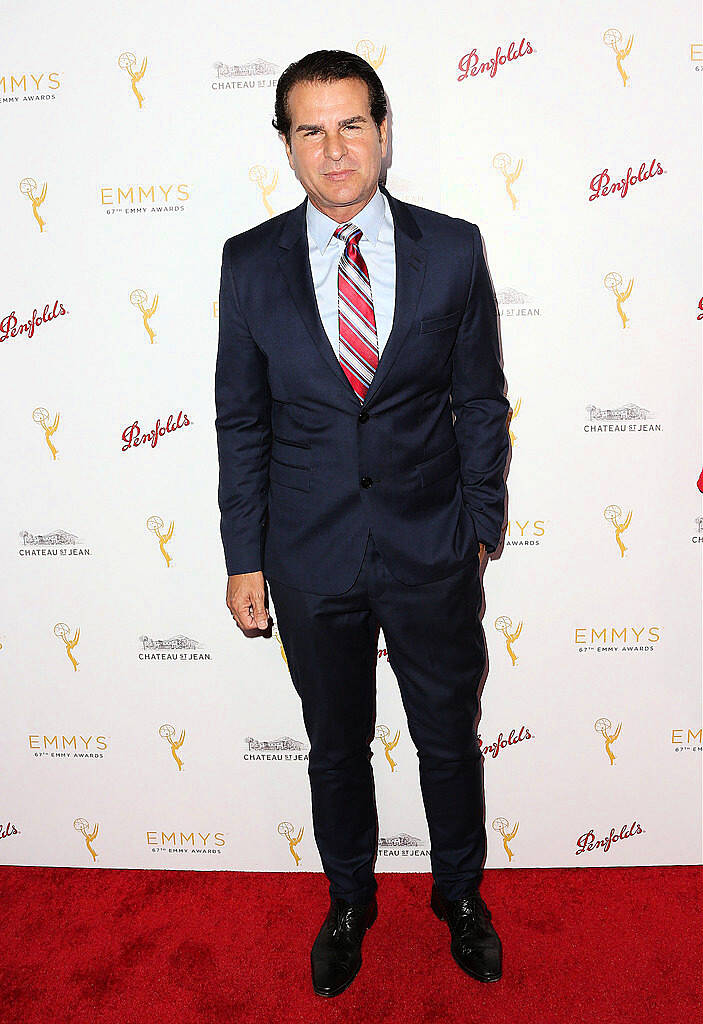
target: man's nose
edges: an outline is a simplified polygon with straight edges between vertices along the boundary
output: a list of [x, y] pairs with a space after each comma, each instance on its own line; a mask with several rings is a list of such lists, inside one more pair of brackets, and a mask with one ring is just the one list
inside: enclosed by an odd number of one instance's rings
[[325, 156], [331, 160], [338, 161], [345, 155], [346, 151], [345, 141], [341, 135], [335, 133], [327, 135], [324, 150]]

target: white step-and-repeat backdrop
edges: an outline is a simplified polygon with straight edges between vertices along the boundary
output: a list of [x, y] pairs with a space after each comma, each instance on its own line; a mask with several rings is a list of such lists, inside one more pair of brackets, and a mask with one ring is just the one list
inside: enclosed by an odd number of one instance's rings
[[[0, 312], [1, 447], [0, 568], [1, 862], [13, 864], [320, 871], [311, 823], [306, 734], [279, 637], [245, 639], [225, 607], [226, 574], [219, 532], [214, 394], [220, 263], [224, 239], [299, 203], [304, 198], [271, 122], [277, 77], [289, 63], [316, 48], [356, 51], [376, 67], [389, 97], [392, 151], [386, 186], [397, 197], [478, 223], [498, 300], [506, 376], [513, 410], [508, 524], [503, 551], [487, 566], [485, 628], [491, 664], [479, 722], [485, 762], [488, 867], [678, 864], [701, 861], [701, 493], [701, 86], [703, 74], [700, 3], [690, 0], [672, 9], [631, 2], [578, 4], [379, 5], [363, 0], [321, 22], [316, 4], [155, 3], [121, 3], [39, 3], [4, 16], [0, 79], [0, 208], [3, 230]], [[378, 870], [429, 870], [429, 841], [418, 785], [417, 761], [381, 632], [378, 655], [378, 729], [373, 745], [380, 829]]]

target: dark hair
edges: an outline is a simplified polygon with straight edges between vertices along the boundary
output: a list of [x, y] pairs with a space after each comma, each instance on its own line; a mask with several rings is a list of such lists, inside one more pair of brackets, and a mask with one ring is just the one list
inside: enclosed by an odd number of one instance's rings
[[288, 97], [292, 87], [301, 82], [329, 82], [352, 78], [360, 79], [368, 85], [370, 113], [378, 129], [387, 113], [387, 101], [381, 80], [371, 65], [357, 54], [342, 50], [319, 50], [310, 53], [288, 66], [277, 81], [275, 104], [275, 115], [272, 121], [273, 127], [285, 136], [289, 148], [291, 144], [291, 119], [288, 104]]

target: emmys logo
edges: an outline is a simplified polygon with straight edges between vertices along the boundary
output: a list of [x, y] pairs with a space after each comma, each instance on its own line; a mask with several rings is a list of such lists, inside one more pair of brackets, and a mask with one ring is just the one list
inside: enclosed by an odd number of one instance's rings
[[586, 405], [587, 421], [582, 429], [587, 433], [642, 432], [662, 432], [662, 423], [647, 423], [653, 417], [653, 413], [649, 410], [632, 403], [628, 403], [619, 407], [609, 408], [601, 408], [594, 405]]
[[515, 288], [509, 286], [496, 291], [496, 300], [501, 318], [513, 318], [541, 316], [541, 308], [535, 305], [531, 296]]
[[540, 538], [544, 537], [545, 533], [545, 520], [540, 520], [530, 521], [508, 520], [505, 533], [506, 537], [505, 546], [539, 546], [541, 542]]
[[10, 836], [20, 834], [20, 830], [15, 826], [9, 822], [8, 822], [6, 826], [0, 826], [0, 840], [7, 838]]
[[626, 289], [623, 290], [622, 285], [623, 280], [621, 275], [617, 272], [613, 271], [605, 275], [604, 280], [604, 284], [607, 289], [612, 291], [616, 299], [616, 303], [617, 311], [621, 319], [623, 329], [625, 329], [629, 319], [626, 315], [623, 308], [623, 303], [628, 299], [631, 294], [634, 282], [634, 278], [631, 278]]
[[217, 73], [216, 80], [211, 83], [211, 88], [216, 91], [223, 91], [237, 89], [272, 88], [276, 86], [280, 68], [275, 64], [262, 58], [258, 58], [242, 65], [228, 65], [220, 61], [215, 62], [213, 66]]
[[76, 629], [72, 638], [70, 636], [70, 629], [67, 624], [60, 622], [55, 625], [53, 631], [55, 636], [63, 641], [66, 651], [67, 656], [73, 665], [74, 671], [78, 671], [78, 664], [72, 653], [79, 640], [80, 634], [80, 628]]
[[392, 836], [384, 837], [380, 837], [378, 841], [378, 856], [389, 857], [429, 856], [429, 851], [423, 848], [425, 845], [422, 840], [406, 833], [401, 833]]
[[24, 529], [20, 534], [20, 539], [23, 547], [19, 549], [18, 554], [23, 557], [50, 556], [88, 556], [92, 553], [89, 548], [77, 546], [80, 539], [75, 535], [63, 530], [57, 530], [47, 534], [36, 535]]
[[167, 639], [161, 639], [153, 638], [143, 635], [138, 638], [142, 646], [142, 650], [139, 654], [139, 660], [144, 661], [211, 661], [211, 654], [200, 650], [203, 645], [191, 638], [181, 634]]
[[601, 734], [603, 738], [607, 755], [610, 761], [610, 765], [613, 766], [615, 762], [615, 756], [612, 750], [612, 745], [618, 738], [620, 734], [622, 723], [619, 723], [614, 732], [612, 730], [612, 722], [607, 718], [599, 718], [594, 724], [595, 731]]
[[46, 442], [52, 454], [52, 458], [56, 460], [58, 452], [51, 439], [58, 427], [60, 418], [58, 412], [54, 418], [53, 423], [49, 424], [50, 415], [47, 409], [43, 407], [38, 407], [33, 410], [32, 416], [32, 420], [43, 428]]
[[160, 184], [147, 186], [135, 185], [100, 186], [101, 205], [106, 208], [106, 214], [113, 215], [124, 212], [126, 214], [142, 214], [150, 211], [154, 213], [171, 212], [180, 212], [186, 208], [181, 204], [190, 199], [189, 184], [182, 183], [177, 185], [172, 184], [164, 185]]
[[612, 845], [621, 840], [637, 835], [641, 834], [646, 831], [635, 820], [629, 830], [626, 826], [622, 826], [620, 832], [616, 833], [614, 828], [611, 828], [609, 835], [604, 839], [597, 839], [593, 830], [590, 830], [578, 838], [576, 842], [577, 848], [575, 854], [579, 855], [587, 851], [589, 852], [595, 849], [602, 849], [605, 854], [610, 850]]
[[181, 732], [178, 741], [174, 739], [176, 730], [171, 724], [163, 724], [158, 731], [160, 736], [167, 741], [170, 747], [172, 756], [175, 761], [179, 772], [183, 769], [183, 762], [180, 758], [177, 752], [182, 746], [186, 735], [184, 728]]
[[182, 409], [174, 422], [172, 414], [169, 415], [166, 425], [162, 426], [159, 417], [152, 431], [142, 433], [137, 420], [123, 431], [122, 438], [125, 443], [122, 447], [123, 452], [132, 447], [148, 444], [155, 449], [159, 437], [165, 436], [166, 433], [171, 433], [192, 423]]
[[622, 534], [629, 528], [632, 518], [632, 510], [629, 511], [625, 519], [621, 521], [622, 514], [622, 510], [619, 505], [612, 504], [603, 509], [603, 515], [606, 521], [610, 523], [615, 533], [615, 538], [622, 558], [627, 549], [622, 540]]
[[34, 756], [39, 758], [46, 757], [61, 759], [71, 758], [100, 759], [104, 756], [102, 752], [108, 749], [107, 738], [103, 735], [83, 737], [81, 734], [68, 736], [56, 734], [50, 737], [44, 734], [28, 734], [28, 741], [29, 749], [34, 752]]
[[511, 659], [512, 666], [516, 666], [517, 656], [513, 649], [512, 645], [519, 637], [522, 631], [523, 624], [522, 619], [517, 628], [513, 630], [512, 619], [508, 616], [502, 615], [497, 617], [494, 623], [495, 629], [505, 637], [506, 644], [506, 648]]
[[243, 753], [243, 760], [248, 761], [308, 761], [308, 754], [302, 752], [305, 744], [300, 741], [287, 736], [272, 740], [259, 740], [247, 735], [244, 742], [248, 745], [248, 753]]
[[634, 37], [631, 34], [626, 45], [622, 48], [622, 34], [619, 29], [612, 28], [605, 31], [603, 35], [603, 42], [613, 50], [616, 58], [617, 67], [623, 82], [623, 86], [626, 87], [629, 78], [623, 66], [623, 61], [631, 52]]
[[511, 446], [515, 444], [517, 439], [512, 427], [512, 423], [518, 415], [521, 409], [522, 398], [520, 396], [513, 407], [509, 411], [508, 417], [506, 425], [508, 426]]
[[386, 52], [386, 48], [385, 44], [381, 47], [377, 49], [370, 40], [365, 39], [358, 42], [356, 46], [356, 53], [369, 63], [376, 70], [381, 66], [385, 58]]
[[591, 193], [588, 198], [592, 201], [600, 197], [611, 194], [619, 194], [621, 199], [627, 195], [629, 187], [646, 181], [655, 176], [665, 173], [661, 164], [656, 158], [652, 158], [649, 168], [646, 171], [646, 164], [643, 160], [635, 177], [632, 166], [628, 167], [627, 173], [618, 181], [611, 181], [611, 176], [607, 167], [593, 176], [590, 182]]
[[675, 752], [690, 751], [699, 752], [703, 751], [703, 730], [700, 726], [698, 730], [686, 729], [673, 729], [671, 735], [671, 742], [675, 749]]
[[157, 515], [152, 515], [147, 519], [146, 524], [148, 530], [156, 535], [159, 541], [159, 546], [168, 568], [173, 560], [166, 550], [166, 545], [173, 536], [174, 528], [174, 521], [171, 521], [168, 531], [163, 535], [161, 531], [165, 525], [163, 519]]
[[168, 834], [163, 830], [151, 830], [146, 832], [146, 842], [152, 853], [180, 854], [181, 853], [221, 855], [222, 849], [226, 844], [224, 832], [207, 833], [203, 834], [194, 830], [189, 833], [177, 829]]
[[384, 725], [377, 726], [375, 738], [382, 741], [384, 748], [384, 753], [392, 773], [398, 765], [391, 756], [391, 752], [397, 745], [400, 735], [400, 730], [397, 730], [392, 740], [390, 737], [390, 729]]
[[31, 202], [32, 206], [33, 214], [41, 232], [44, 230], [45, 222], [39, 213], [39, 208], [43, 203], [46, 197], [47, 191], [47, 182], [45, 182], [41, 190], [37, 196], [38, 185], [35, 179], [30, 177], [25, 177], [19, 183], [19, 191]]
[[484, 745], [480, 733], [476, 736], [483, 756], [490, 755], [493, 759], [497, 758], [500, 752], [507, 747], [514, 746], [522, 741], [534, 738], [527, 727], [522, 725], [517, 735], [515, 729], [511, 729], [509, 736], [506, 739], [503, 732], [500, 732], [497, 738], [492, 744]]
[[131, 89], [137, 99], [140, 110], [143, 104], [144, 98], [136, 85], [144, 76], [147, 65], [147, 58], [144, 57], [139, 71], [135, 71], [137, 58], [132, 52], [123, 52], [118, 58], [117, 62], [120, 69], [127, 71], [131, 81]]
[[501, 152], [495, 155], [492, 162], [493, 167], [498, 170], [504, 175], [506, 190], [511, 200], [513, 212], [516, 209], [518, 200], [512, 189], [512, 185], [520, 175], [523, 167], [523, 162], [522, 158], [518, 161], [513, 170], [509, 170], [510, 166], [512, 162], [512, 158], [506, 153]]
[[158, 295], [155, 296], [151, 306], [148, 306], [147, 292], [140, 288], [136, 288], [130, 294], [129, 299], [131, 304], [140, 310], [142, 314], [143, 325], [149, 337], [150, 344], [154, 344], [155, 333], [151, 327], [149, 321], [155, 313], [158, 306]]
[[[23, 93], [22, 102], [34, 102], [55, 99], [55, 95], [48, 93], [40, 93], [39, 89], [47, 89], [55, 93], [60, 88], [61, 84], [58, 71], [46, 74], [41, 72], [38, 77], [31, 73], [20, 75], [0, 76], [0, 102], [19, 102], [20, 96], [14, 96], [15, 91]], [[32, 80], [28, 86], [27, 78]]]
[[514, 855], [509, 844], [515, 837], [518, 831], [519, 825], [517, 821], [512, 831], [507, 818], [501, 817], [496, 817], [492, 823], [492, 828], [502, 836], [503, 842], [503, 846], [509, 861], [512, 861]]
[[95, 828], [91, 830], [87, 820], [79, 817], [74, 820], [73, 825], [74, 829], [82, 834], [84, 838], [86, 846], [92, 857], [94, 863], [97, 859], [97, 854], [93, 848], [92, 843], [96, 838], [98, 834], [99, 826], [96, 821]]
[[270, 218], [273, 216], [275, 211], [269, 202], [267, 197], [275, 190], [278, 180], [278, 170], [275, 170], [272, 176], [271, 182], [267, 183], [266, 180], [268, 173], [265, 167], [261, 165], [255, 165], [249, 168], [249, 180], [253, 182], [258, 186], [261, 193], [263, 204]]
[[530, 42], [523, 37], [517, 50], [515, 42], [511, 41], [505, 54], [501, 53], [501, 46], [497, 47], [495, 56], [483, 62], [479, 57], [475, 48], [460, 59], [458, 65], [458, 70], [463, 73], [456, 78], [458, 82], [464, 81], [469, 75], [473, 77], [488, 71], [490, 79], [495, 77], [498, 67], [534, 52]]
[[44, 323], [50, 322], [58, 316], [63, 316], [68, 312], [59, 301], [55, 300], [52, 311], [47, 303], [40, 317], [36, 308], [32, 311], [32, 315], [26, 322], [20, 323], [14, 310], [0, 320], [0, 344], [10, 337], [14, 338], [25, 333], [28, 339], [32, 338], [37, 327]]
[[611, 626], [600, 629], [593, 627], [577, 627], [574, 632], [574, 642], [579, 648], [579, 653], [591, 651], [598, 653], [617, 652], [633, 652], [654, 651], [654, 645], [660, 641], [660, 627], [652, 626], [648, 627], [644, 626], [640, 627], [626, 626], [621, 629]]
[[288, 840], [288, 845], [291, 855], [294, 859], [297, 867], [301, 861], [301, 858], [295, 848], [301, 841], [304, 831], [304, 827], [301, 827], [296, 837], [294, 834], [294, 826], [289, 822], [284, 821], [279, 823], [277, 827], [278, 834], [284, 837]]

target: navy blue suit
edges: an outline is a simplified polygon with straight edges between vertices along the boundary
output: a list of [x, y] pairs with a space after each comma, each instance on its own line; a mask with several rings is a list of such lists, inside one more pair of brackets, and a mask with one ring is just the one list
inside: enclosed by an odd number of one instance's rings
[[431, 838], [431, 863], [436, 882], [450, 899], [476, 884], [485, 852], [479, 751], [474, 728], [478, 687], [485, 663], [477, 556], [479, 540], [492, 552], [499, 544], [504, 514], [508, 406], [500, 361], [495, 303], [477, 225], [398, 200], [382, 186], [394, 219], [396, 258], [395, 314], [392, 328], [365, 399], [360, 403], [331, 347], [318, 313], [308, 255], [304, 201], [297, 207], [227, 240], [223, 250], [219, 305], [219, 342], [215, 378], [221, 531], [228, 575], [264, 570], [293, 682], [300, 696], [311, 748], [309, 766], [315, 835], [332, 894], [360, 902], [376, 889], [372, 869], [376, 835], [369, 742], [372, 738], [377, 631], [381, 625], [420, 761], [420, 779]]

